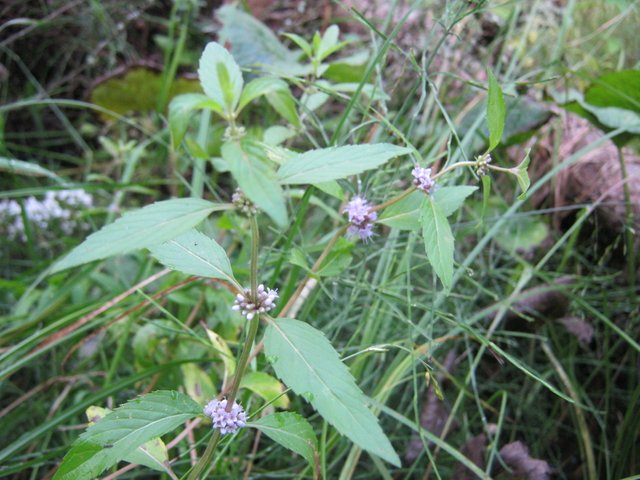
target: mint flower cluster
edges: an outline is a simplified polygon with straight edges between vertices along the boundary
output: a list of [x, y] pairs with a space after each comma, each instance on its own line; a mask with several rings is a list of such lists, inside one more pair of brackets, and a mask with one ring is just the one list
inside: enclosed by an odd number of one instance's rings
[[432, 168], [425, 168], [417, 166], [412, 170], [413, 180], [413, 184], [420, 190], [429, 195], [433, 192], [435, 187], [435, 183], [431, 176]]
[[366, 242], [374, 235], [373, 230], [373, 223], [377, 218], [377, 214], [375, 211], [371, 211], [371, 206], [366, 199], [360, 196], [356, 196], [343, 208], [343, 213], [347, 213], [348, 218], [350, 225], [347, 230], [347, 235], [352, 237], [357, 236], [362, 240]]
[[242, 191], [238, 188], [236, 189], [231, 198], [233, 205], [243, 214], [247, 216], [254, 216], [257, 212], [257, 208], [253, 202], [246, 197]]
[[22, 206], [16, 200], [0, 200], [0, 231], [6, 229], [6, 235], [10, 238], [26, 241], [26, 228], [23, 217], [23, 207], [24, 215], [32, 228], [36, 228], [43, 232], [59, 229], [65, 234], [70, 235], [78, 228], [86, 227], [84, 223], [78, 220], [80, 209], [93, 207], [93, 199], [91, 195], [80, 189], [74, 190], [52, 191], [47, 192], [42, 200], [32, 196], [27, 197], [24, 201]]
[[226, 434], [234, 433], [240, 428], [246, 426], [246, 415], [242, 407], [235, 401], [229, 411], [227, 411], [227, 407], [228, 403], [226, 399], [221, 400], [213, 399], [204, 408], [204, 414], [210, 417], [213, 423], [212, 427], [215, 429], [219, 429], [221, 434], [225, 435]]
[[236, 298], [232, 307], [232, 310], [240, 312], [248, 320], [252, 320], [257, 313], [265, 313], [275, 308], [275, 301], [278, 297], [277, 289], [265, 288], [263, 284], [257, 286], [257, 294], [255, 299], [252, 299], [251, 289], [245, 288], [243, 292], [236, 295]]

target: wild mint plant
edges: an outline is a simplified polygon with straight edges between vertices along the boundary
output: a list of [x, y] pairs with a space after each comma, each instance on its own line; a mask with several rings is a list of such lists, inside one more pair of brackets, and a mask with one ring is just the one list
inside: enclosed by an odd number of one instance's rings
[[[477, 187], [439, 185], [446, 175], [458, 168], [473, 168], [484, 174], [489, 170], [502, 170], [521, 176], [523, 169], [509, 170], [491, 165], [488, 154], [498, 145], [504, 123], [504, 104], [500, 87], [490, 74], [488, 116], [490, 139], [488, 151], [478, 159], [446, 165], [435, 174], [413, 147], [384, 143], [336, 146], [299, 152], [269, 144], [238, 122], [242, 111], [263, 95], [294, 128], [301, 125], [300, 117], [287, 99], [294, 99], [285, 80], [263, 75], [245, 84], [241, 70], [227, 50], [217, 43], [209, 43], [202, 54], [198, 72], [204, 93], [177, 96], [169, 105], [169, 124], [173, 148], [194, 152], [194, 144], [184, 140], [196, 112], [201, 112], [200, 120], [209, 121], [209, 113], [219, 117], [226, 126], [218, 167], [229, 172], [238, 187], [227, 204], [196, 198], [164, 200], [127, 214], [93, 234], [53, 266], [51, 273], [138, 249], [147, 249], [158, 262], [175, 271], [216, 280], [236, 296], [227, 307], [245, 318], [245, 337], [229, 383], [221, 384], [217, 397], [206, 400], [206, 406], [178, 391], [156, 391], [129, 401], [92, 425], [74, 443], [57, 472], [54, 479], [93, 478], [146, 443], [175, 429], [196, 415], [211, 421], [212, 431], [203, 454], [189, 474], [190, 479], [203, 478], [211, 464], [222, 436], [230, 442], [246, 428], [256, 429], [307, 460], [315, 477], [319, 476], [319, 452], [313, 426], [297, 412], [274, 412], [258, 419], [251, 406], [238, 403], [238, 394], [251, 358], [259, 354], [263, 344], [265, 357], [278, 378], [292, 391], [308, 402], [336, 431], [350, 439], [358, 447], [398, 468], [401, 462], [389, 438], [385, 434], [371, 408], [372, 401], [363, 393], [338, 353], [321, 331], [312, 326], [313, 318], [288, 318], [293, 303], [300, 297], [301, 287], [283, 296], [278, 274], [272, 284], [261, 284], [266, 268], [260, 263], [261, 227], [277, 228], [286, 233], [291, 226], [286, 192], [293, 186], [301, 185], [335, 192], [349, 178], [375, 169], [396, 158], [406, 161], [397, 163], [413, 186], [402, 192], [393, 192], [377, 206], [361, 195], [355, 195], [339, 210], [347, 215], [343, 224], [333, 232], [308, 273], [318, 274], [346, 237], [363, 239], [362, 249], [374, 235], [384, 235], [384, 227], [421, 230], [429, 263], [446, 289], [453, 288], [454, 236], [447, 219]], [[251, 240], [247, 288], [236, 279], [236, 270], [222, 245], [195, 228], [213, 214], [236, 211], [248, 221]], [[337, 28], [331, 28], [308, 44], [298, 37], [290, 36], [310, 58], [316, 75], [322, 75], [322, 60], [340, 48]], [[215, 333], [206, 330], [210, 340], [215, 341]], [[261, 332], [262, 343], [256, 343]]]

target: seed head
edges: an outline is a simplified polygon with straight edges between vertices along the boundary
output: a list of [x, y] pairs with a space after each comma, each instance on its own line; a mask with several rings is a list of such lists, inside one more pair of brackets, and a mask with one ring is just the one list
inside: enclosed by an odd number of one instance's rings
[[214, 429], [219, 429], [221, 434], [235, 433], [240, 428], [246, 426], [246, 415], [242, 407], [235, 401], [229, 411], [227, 411], [227, 400], [225, 399], [221, 400], [213, 399], [204, 408], [204, 413], [212, 419]]
[[257, 294], [255, 299], [252, 299], [251, 290], [250, 288], [245, 288], [243, 292], [236, 295], [236, 298], [232, 310], [238, 311], [249, 320], [252, 320], [257, 313], [265, 313], [275, 308], [275, 301], [278, 297], [277, 289], [265, 289], [264, 285], [260, 284], [257, 288]]

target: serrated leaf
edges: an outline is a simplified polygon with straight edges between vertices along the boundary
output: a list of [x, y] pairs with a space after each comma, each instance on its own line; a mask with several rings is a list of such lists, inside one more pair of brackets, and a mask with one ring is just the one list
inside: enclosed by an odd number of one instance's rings
[[169, 126], [171, 134], [171, 138], [172, 148], [177, 149], [183, 139], [188, 127], [191, 115], [194, 111], [205, 108], [213, 111], [223, 116], [223, 107], [215, 101], [205, 95], [193, 93], [194, 94], [186, 94], [175, 97], [169, 104]]
[[301, 124], [296, 107], [296, 103], [294, 98], [288, 88], [284, 89], [274, 90], [266, 93], [266, 98], [268, 102], [276, 111], [295, 128], [300, 128]]
[[[393, 228], [397, 228], [403, 230], [418, 230], [421, 228], [420, 217], [420, 209], [425, 196], [423, 192], [416, 191], [394, 204], [385, 209], [377, 222]], [[461, 207], [465, 199], [478, 188], [474, 186], [448, 186], [436, 189], [432, 196], [433, 200], [439, 204], [444, 214], [448, 217]]]
[[206, 235], [194, 229], [192, 229], [168, 241], [149, 248], [152, 256], [165, 266], [189, 275], [195, 275], [203, 277], [222, 279], [240, 288], [234, 277], [230, 263], [225, 251], [217, 242]]
[[501, 140], [505, 122], [506, 109], [502, 90], [491, 69], [487, 69], [488, 81], [487, 121], [489, 132], [489, 144], [488, 153], [498, 146]]
[[282, 395], [285, 389], [281, 382], [267, 373], [263, 372], [254, 371], [245, 373], [241, 379], [240, 387], [250, 390], [268, 402], [270, 402], [277, 398], [272, 404], [276, 407], [285, 409], [289, 408], [289, 399], [286, 394]]
[[[122, 460], [129, 463], [143, 465], [154, 470], [168, 472], [165, 462], [168, 462], [168, 454], [166, 446], [160, 438], [155, 438], [145, 443], [133, 451], [127, 454]], [[96, 406], [91, 406], [86, 409], [86, 414], [89, 421], [89, 426], [93, 425], [113, 411], [109, 409]]]
[[202, 413], [202, 407], [184, 394], [174, 391], [157, 391], [128, 402], [103, 418], [102, 420], [87, 429], [72, 445], [54, 476], [54, 480], [78, 480], [95, 478], [102, 472], [124, 458], [129, 453], [146, 442], [163, 435], [174, 429], [187, 420]]
[[206, 46], [200, 58], [198, 73], [201, 84], [204, 91], [207, 96], [223, 107], [225, 112], [229, 116], [235, 111], [241, 96], [243, 85], [243, 79], [241, 70], [231, 54], [221, 45], [215, 42], [210, 42]]
[[526, 197], [526, 193], [530, 185], [530, 179], [528, 175], [528, 166], [530, 162], [530, 148], [527, 152], [525, 157], [521, 163], [515, 168], [514, 173], [516, 176], [519, 185], [522, 190], [521, 194], [518, 198], [520, 201]]
[[381, 143], [380, 144], [358, 145], [335, 147], [313, 150], [294, 156], [279, 168], [277, 175], [282, 184], [309, 184], [325, 182], [339, 179], [358, 174], [375, 168], [385, 163], [392, 158], [410, 153], [410, 149], [389, 144]]
[[286, 83], [281, 79], [274, 77], [261, 77], [251, 81], [244, 87], [238, 105], [237, 112], [239, 112], [247, 105], [254, 100], [260, 97], [276, 91], [289, 91]]
[[266, 357], [271, 359], [276, 375], [298, 394], [307, 399], [322, 416], [341, 433], [345, 435], [360, 447], [384, 459], [394, 465], [399, 466], [400, 461], [391, 444], [379, 425], [376, 416], [366, 407], [367, 399], [358, 386], [336, 351], [322, 333], [309, 325], [297, 320], [283, 318], [271, 323], [267, 328], [264, 339]]
[[111, 224], [105, 226], [100, 230], [90, 235], [87, 239], [54, 265], [50, 272], [54, 273], [75, 266], [158, 244], [171, 239], [185, 232], [198, 224], [214, 211], [228, 209], [228, 205], [218, 204], [194, 198], [168, 200], [154, 203], [138, 210], [128, 212]]
[[278, 183], [273, 172], [266, 163], [259, 158], [259, 154], [264, 152], [258, 152], [256, 147], [244, 142], [227, 142], [222, 146], [221, 153], [238, 185], [244, 193], [257, 207], [265, 212], [275, 221], [278, 226], [283, 227], [287, 225], [287, 213], [282, 189]]
[[276, 413], [262, 418], [255, 422], [249, 423], [249, 426], [256, 428], [273, 440], [288, 449], [302, 456], [315, 469], [317, 468], [319, 457], [316, 437], [312, 426], [301, 416], [295, 413], [287, 412]]
[[434, 271], [446, 288], [450, 287], [452, 283], [454, 258], [454, 238], [445, 214], [440, 206], [430, 198], [426, 197], [424, 202], [421, 207], [421, 215], [420, 220], [422, 225], [423, 237], [425, 244], [425, 251]]

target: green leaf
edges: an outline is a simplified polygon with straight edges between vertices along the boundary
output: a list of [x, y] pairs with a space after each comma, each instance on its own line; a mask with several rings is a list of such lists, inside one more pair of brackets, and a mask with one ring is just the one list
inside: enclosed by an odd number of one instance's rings
[[396, 203], [391, 205], [384, 210], [377, 222], [393, 228], [404, 230], [416, 230], [420, 228], [420, 207], [425, 197], [424, 193], [420, 191], [415, 191], [410, 194]]
[[288, 88], [268, 92], [266, 95], [267, 100], [272, 107], [286, 120], [293, 126], [296, 128], [301, 128], [301, 123], [297, 112], [295, 100]]
[[338, 25], [330, 25], [326, 30], [321, 40], [316, 53], [317, 59], [321, 61], [333, 53], [339, 48], [344, 45], [339, 45], [338, 40], [339, 35], [340, 31]]
[[495, 239], [498, 244], [507, 252], [512, 253], [520, 251], [528, 252], [541, 245], [544, 240], [549, 236], [549, 229], [546, 223], [542, 220], [538, 218], [526, 217], [515, 217], [509, 221], [506, 227], [496, 234]]
[[505, 115], [506, 109], [502, 91], [491, 69], [487, 69], [488, 81], [488, 92], [487, 115], [487, 121], [489, 132], [489, 147], [487, 152], [490, 152], [498, 146], [501, 140], [505, 122]]
[[195, 363], [188, 363], [180, 366], [182, 376], [182, 380], [185, 390], [188, 395], [199, 403], [204, 404], [211, 400], [217, 395], [217, 391], [210, 375], [207, 373]]
[[283, 318], [269, 324], [264, 337], [266, 355], [271, 360], [277, 376], [298, 394], [307, 399], [322, 416], [341, 433], [351, 439], [355, 444], [373, 454], [377, 455], [394, 465], [400, 466], [400, 460], [388, 439], [380, 427], [377, 418], [366, 406], [367, 398], [356, 384], [348, 369], [340, 359], [338, 354], [323, 334], [309, 325], [297, 320]]
[[530, 162], [530, 149], [528, 149], [525, 157], [521, 163], [514, 169], [512, 171], [516, 177], [519, 185], [522, 190], [522, 194], [517, 199], [522, 200], [526, 197], [526, 193], [530, 185], [530, 180], [527, 169]]
[[[420, 191], [415, 191], [398, 202], [390, 206], [384, 210], [378, 222], [393, 228], [397, 228], [403, 230], [417, 230], [421, 228], [420, 217], [420, 211], [422, 202], [425, 197], [424, 193]], [[434, 191], [432, 198], [441, 208], [445, 216], [449, 216], [462, 206], [465, 199], [478, 188], [474, 186], [448, 186], [438, 188]]]
[[282, 189], [278, 183], [274, 173], [266, 162], [261, 157], [264, 153], [258, 147], [247, 142], [227, 142], [222, 146], [221, 153], [237, 183], [246, 196], [273, 219], [278, 226], [283, 227], [287, 225], [287, 213]]
[[239, 102], [237, 112], [239, 112], [248, 104], [259, 97], [275, 91], [289, 91], [286, 83], [281, 79], [274, 77], [261, 77], [251, 81], [244, 87]]
[[202, 407], [184, 394], [174, 391], [157, 391], [128, 402], [103, 418], [102, 420], [90, 427], [75, 441], [56, 472], [53, 480], [74, 480], [91, 479], [124, 458], [133, 450], [153, 439], [161, 436], [173, 430], [185, 421], [202, 413]]
[[422, 225], [423, 237], [427, 256], [435, 272], [447, 289], [452, 285], [454, 257], [454, 238], [445, 214], [440, 206], [430, 198], [426, 197], [421, 209], [421, 215], [420, 220]]
[[265, 372], [254, 371], [245, 373], [242, 378], [240, 385], [241, 388], [245, 388], [257, 394], [267, 402], [270, 402], [277, 398], [273, 404], [276, 407], [285, 409], [289, 408], [289, 399], [286, 394], [282, 395], [285, 389], [281, 382]]
[[33, 161], [23, 161], [11, 158], [0, 157], [0, 171], [27, 176], [42, 176], [51, 178], [58, 181], [62, 180], [53, 172], [39, 165]]
[[468, 196], [479, 188], [475, 186], [461, 185], [463, 186], [449, 186], [436, 189], [433, 195], [433, 199], [440, 207], [446, 217], [448, 217], [460, 208]]
[[243, 84], [242, 72], [232, 56], [223, 46], [215, 42], [210, 42], [206, 46], [200, 59], [198, 73], [202, 87], [206, 95], [220, 105], [222, 105], [227, 116], [231, 116], [236, 109], [241, 96]]
[[224, 366], [223, 385], [226, 385], [228, 379], [235, 373], [236, 367], [236, 362], [235, 357], [225, 340], [215, 332], [209, 329], [205, 329], [206, 332], [215, 352], [221, 356]]
[[410, 153], [410, 149], [389, 144], [381, 143], [380, 144], [358, 145], [335, 147], [313, 150], [295, 156], [282, 165], [277, 174], [282, 184], [309, 184], [325, 182], [339, 179], [358, 174], [375, 168], [385, 163], [392, 158]]
[[233, 275], [230, 263], [225, 251], [216, 241], [194, 229], [192, 229], [164, 243], [150, 247], [151, 254], [165, 266], [189, 275], [195, 275], [203, 277], [222, 279], [234, 285], [239, 286]]
[[312, 427], [303, 417], [295, 413], [287, 412], [282, 413], [276, 413], [262, 418], [255, 422], [249, 423], [249, 426], [256, 428], [273, 440], [288, 449], [302, 456], [315, 469], [317, 469], [319, 458], [316, 436]]
[[188, 127], [191, 115], [195, 110], [207, 108], [223, 116], [223, 107], [205, 95], [193, 93], [194, 94], [186, 94], [175, 97], [169, 104], [169, 126], [171, 134], [172, 148], [177, 149], [183, 139]]
[[71, 267], [144, 248], [152, 246], [169, 240], [185, 232], [198, 224], [214, 211], [224, 210], [230, 208], [225, 204], [218, 204], [195, 198], [186, 198], [157, 202], [141, 209], [126, 213], [120, 218], [91, 235], [81, 244], [75, 248], [65, 257], [54, 264], [51, 273], [57, 272]]
[[[127, 454], [122, 460], [134, 464], [140, 464], [157, 471], [168, 472], [165, 462], [168, 462], [168, 454], [166, 446], [160, 438], [156, 438], [146, 442], [135, 450]], [[110, 409], [97, 406], [89, 406], [86, 411], [90, 426], [94, 424], [110, 413]]]
[[296, 34], [292, 33], [282, 33], [283, 36], [289, 39], [297, 45], [310, 60], [313, 56], [312, 47], [307, 40], [300, 36]]
[[623, 71], [611, 72], [604, 74], [597, 79], [592, 86], [587, 89], [584, 96], [586, 102], [596, 107], [614, 107], [622, 109], [632, 110], [640, 114], [640, 70], [621, 70]]

